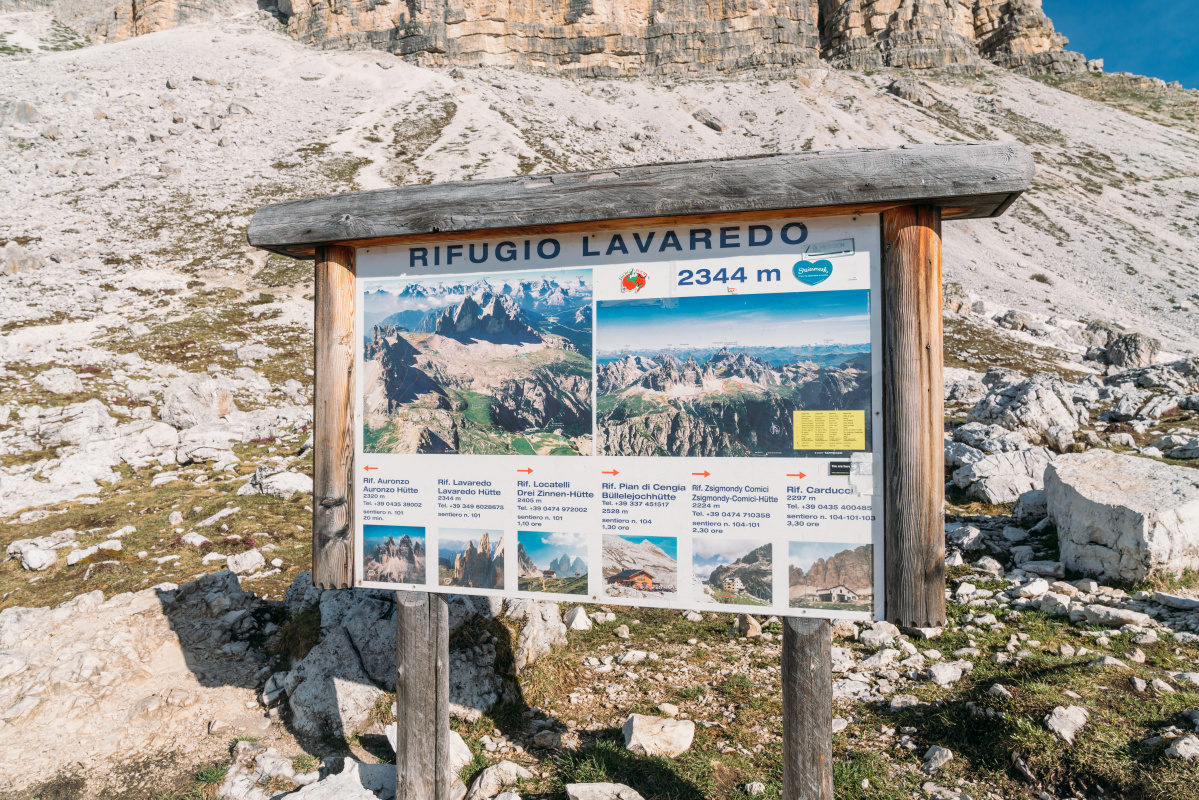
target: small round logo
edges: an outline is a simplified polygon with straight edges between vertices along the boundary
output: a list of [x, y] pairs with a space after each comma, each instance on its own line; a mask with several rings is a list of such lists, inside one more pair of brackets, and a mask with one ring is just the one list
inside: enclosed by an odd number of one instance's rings
[[740, 392], [742, 387], [740, 381], [730, 379], [723, 381], [722, 386], [723, 391], [730, 394], [735, 394]]
[[793, 274], [799, 281], [807, 285], [816, 285], [830, 277], [834, 266], [831, 261], [823, 259], [815, 262], [801, 260], [794, 265]]
[[420, 343], [430, 338], [431, 333], [424, 331], [416, 331], [411, 334], [409, 338], [410, 341], [416, 343]]
[[628, 272], [622, 275], [621, 284], [621, 289], [622, 293], [626, 293], [631, 292], [636, 293], [646, 286], [647, 278], [647, 273], [637, 268], [631, 268]]

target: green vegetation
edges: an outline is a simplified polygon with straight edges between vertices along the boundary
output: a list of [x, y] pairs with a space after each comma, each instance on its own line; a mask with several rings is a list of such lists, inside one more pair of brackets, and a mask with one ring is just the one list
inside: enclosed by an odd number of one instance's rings
[[254, 275], [253, 279], [264, 286], [273, 287], [309, 282], [313, 280], [313, 265], [309, 262], [290, 258], [276, 254], [271, 254], [267, 259], [265, 266]]
[[586, 595], [588, 590], [588, 579], [586, 575], [567, 578], [523, 577], [519, 578], [518, 587], [520, 591], [541, 592], [567, 594]]

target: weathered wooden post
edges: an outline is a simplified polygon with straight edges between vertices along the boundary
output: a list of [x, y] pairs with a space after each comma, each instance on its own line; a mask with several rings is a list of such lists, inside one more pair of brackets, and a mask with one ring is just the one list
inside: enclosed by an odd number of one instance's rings
[[315, 587], [326, 589], [348, 588], [354, 585], [353, 523], [354, 415], [354, 287], [355, 253], [351, 247], [332, 245], [317, 248], [315, 270], [315, 336], [313, 556], [312, 580]]
[[397, 800], [449, 800], [452, 777], [449, 766], [448, 606], [445, 595], [422, 592], [401, 591], [397, 593], [397, 666], [396, 689], [397, 723], [396, 761], [397, 769]]
[[[697, 591], [700, 549], [749, 536], [769, 540], [768, 593], [755, 598], [786, 619], [783, 636], [784, 800], [829, 800], [832, 796], [831, 618], [886, 619], [907, 628], [945, 624], [943, 527], [941, 221], [999, 217], [1032, 182], [1033, 158], [1019, 143], [984, 143], [805, 153], [409, 187], [277, 204], [258, 210], [249, 228], [249, 243], [287, 256], [317, 259], [314, 584], [329, 588], [358, 585], [401, 590], [397, 596], [398, 799], [443, 800], [448, 797], [448, 616], [443, 594], [456, 593], [732, 611], [762, 611], [761, 604], [739, 606], [740, 579]], [[537, 449], [522, 437], [505, 447], [516, 413], [498, 430], [460, 395], [465, 381], [489, 397], [468, 351], [478, 303], [406, 306], [374, 315], [373, 373], [409, 377], [373, 390], [369, 423], [365, 396], [355, 395], [355, 360], [367, 362], [366, 330], [356, 330], [355, 297], [484, 297], [497, 277], [504, 289], [486, 305], [495, 316], [558, 275], [554, 313], [518, 322], [521, 346], [564, 368], [543, 375], [598, 376], [592, 351], [609, 323], [617, 350], [627, 354], [645, 331], [679, 330], [692, 354], [732, 348], [758, 360], [764, 341], [794, 349], [782, 367], [806, 373], [820, 349], [796, 309], [826, 322], [818, 303], [840, 304], [835, 319], [870, 319], [867, 350], [851, 350], [852, 374], [869, 376], [870, 400], [786, 406], [730, 449], [660, 448], [657, 459], [600, 435], [580, 407], [599, 419], [598, 398], [577, 396], [567, 438], [555, 419], [536, 424]], [[603, 557], [617, 532], [664, 539], [679, 580], [639, 597], [607, 582], [620, 576]], [[823, 587], [806, 584], [814, 559], [846, 556], [872, 564], [871, 587]], [[578, 550], [516, 567], [527, 537], [530, 549], [581, 541]], [[765, 391], [755, 377], [721, 372], [723, 393]], [[466, 572], [467, 554], [474, 563], [506, 551], [507, 564]], [[741, 316], [755, 321], [757, 339], [734, 343]], [[557, 319], [565, 307], [576, 328], [522, 329]], [[428, 322], [429, 310], [463, 315], [451, 325]], [[681, 313], [686, 305], [690, 317], [636, 317], [650, 308]], [[571, 291], [586, 298], [577, 307], [564, 305]]]
[[781, 797], [787, 800], [833, 800], [833, 767], [831, 729], [833, 698], [831, 688], [831, 625], [827, 619], [786, 617], [783, 621], [782, 680], [784, 785]]
[[943, 511], [943, 424], [942, 282], [941, 213], [937, 207], [907, 205], [883, 212], [882, 292], [883, 296], [883, 487], [886, 620], [906, 627], [938, 627], [945, 624], [945, 567]]

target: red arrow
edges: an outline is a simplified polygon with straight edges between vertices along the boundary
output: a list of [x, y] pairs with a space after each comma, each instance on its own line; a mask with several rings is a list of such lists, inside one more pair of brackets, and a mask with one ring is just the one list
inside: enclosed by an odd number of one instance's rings
[[613, 470], [611, 471], [604, 471], [600, 474], [610, 475], [615, 476], [619, 474], [617, 470]]
[[527, 474], [531, 474], [533, 470], [530, 468], [526, 468], [528, 469], [518, 469], [517, 472], [522, 472]]
[[702, 472], [692, 473], [692, 475], [707, 477], [711, 475], [709, 472], [705, 470], [706, 471]]
[[364, 471], [376, 470], [379, 467], [365, 466], [364, 467]]
[[802, 472], [798, 473], [792, 474], [787, 474], [787, 477], [792, 477], [803, 478], [807, 476], [803, 473]]

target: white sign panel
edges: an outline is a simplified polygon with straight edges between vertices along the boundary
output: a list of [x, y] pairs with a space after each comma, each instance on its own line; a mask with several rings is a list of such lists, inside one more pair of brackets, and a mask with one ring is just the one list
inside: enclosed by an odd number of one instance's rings
[[872, 287], [878, 285], [881, 228], [877, 214], [486, 239], [357, 250], [356, 567], [362, 586], [724, 611], [866, 619], [881, 615], [882, 538], [881, 475], [880, 323]]

